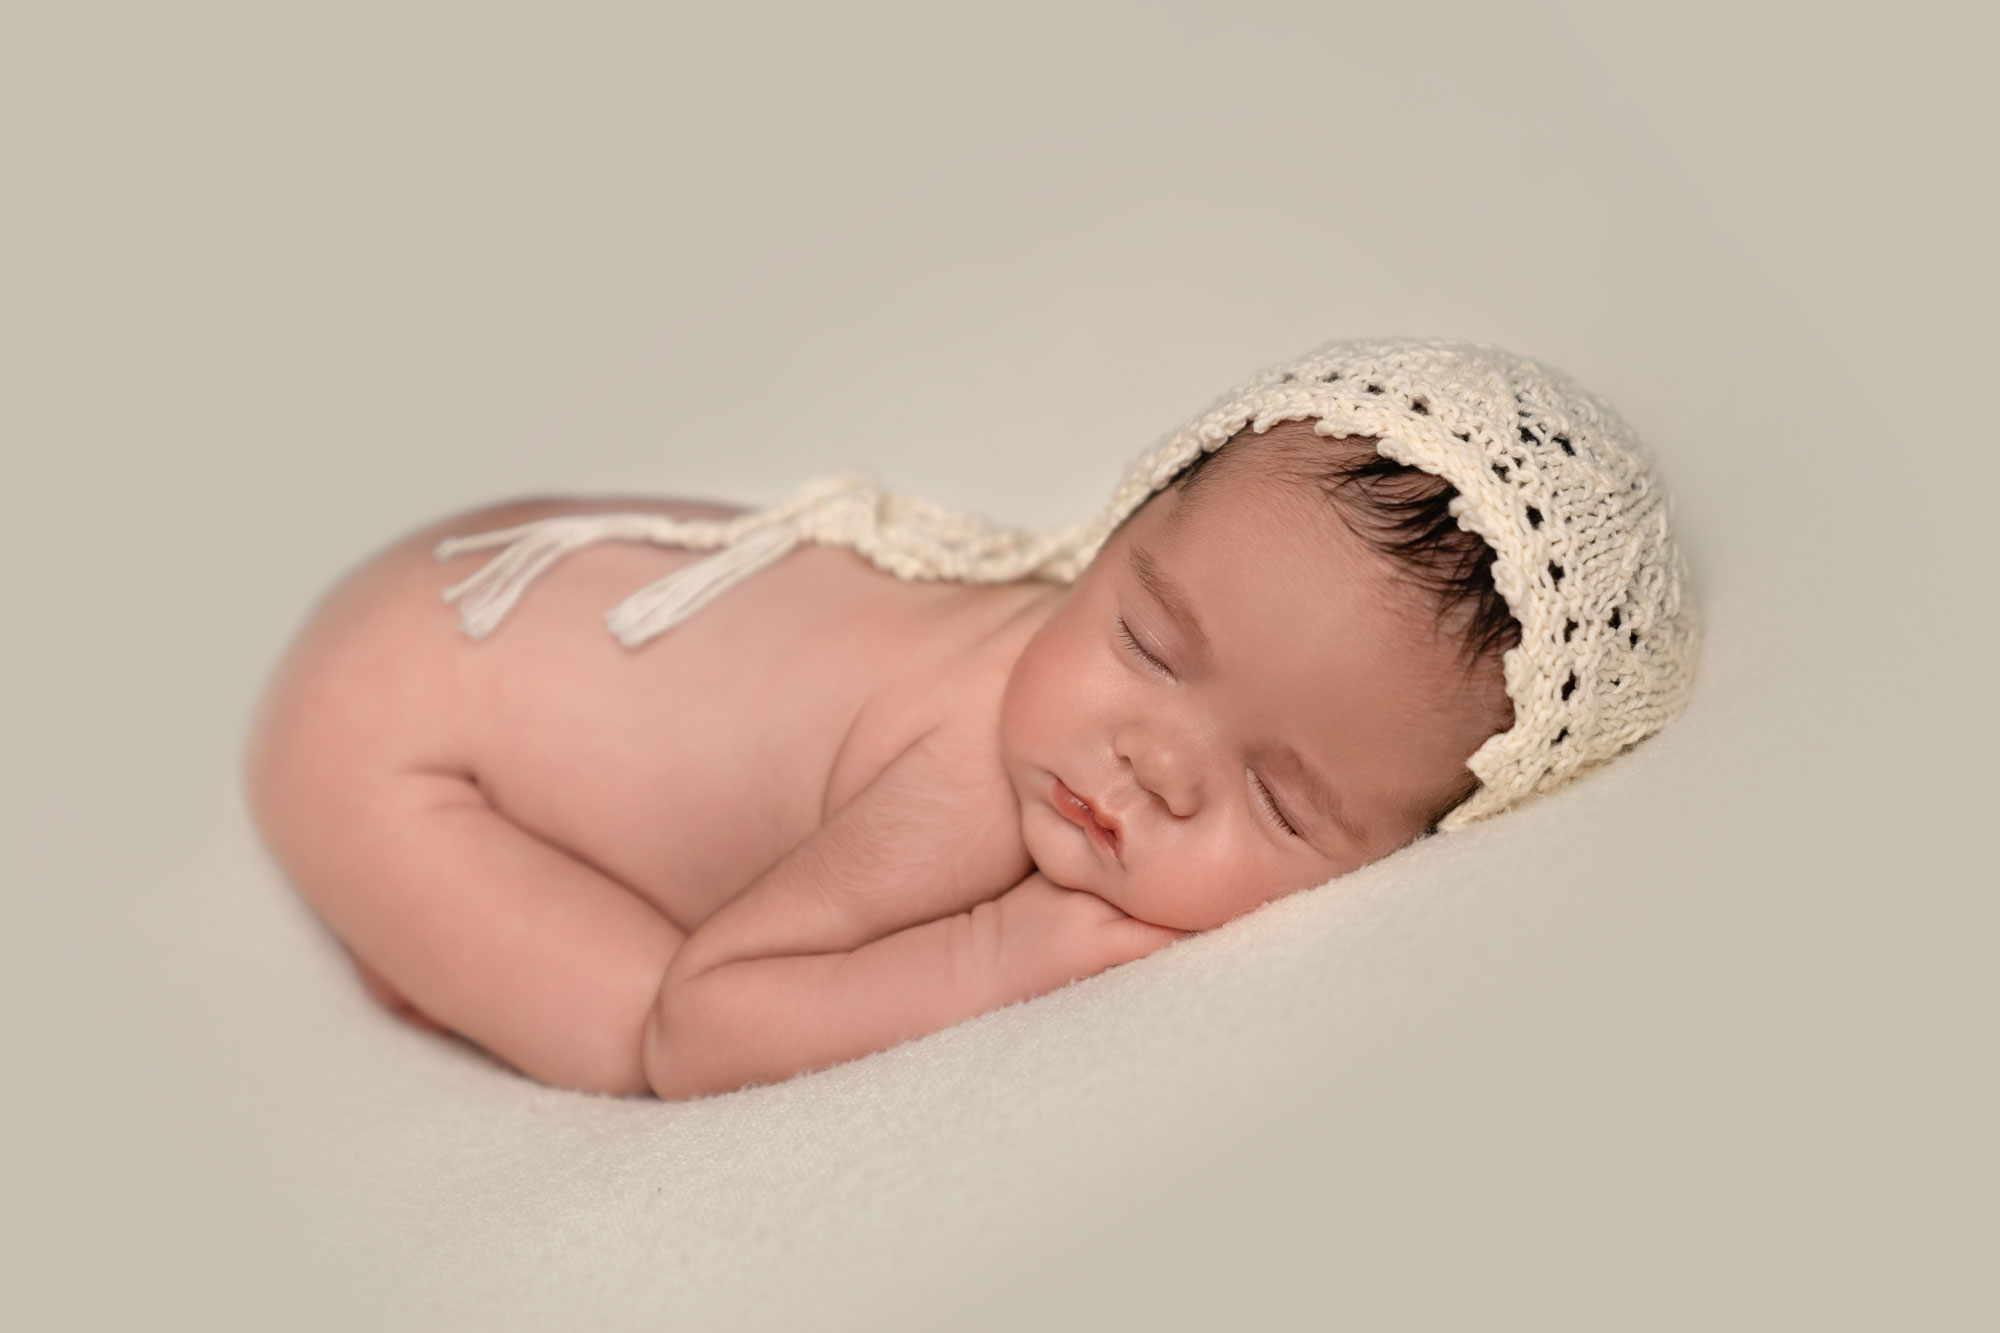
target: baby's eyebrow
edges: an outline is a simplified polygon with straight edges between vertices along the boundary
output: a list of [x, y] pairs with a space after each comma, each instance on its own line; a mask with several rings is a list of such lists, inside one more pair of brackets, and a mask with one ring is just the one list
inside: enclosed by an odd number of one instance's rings
[[1293, 746], [1286, 744], [1273, 751], [1269, 762], [1282, 771], [1287, 782], [1302, 791], [1313, 809], [1340, 829], [1355, 846], [1364, 848], [1371, 845], [1368, 833], [1350, 817], [1336, 790], [1318, 769], [1309, 764]]
[[1130, 560], [1134, 573], [1144, 588], [1162, 604], [1172, 618], [1180, 625], [1197, 657], [1205, 662], [1211, 655], [1210, 642], [1184, 588], [1156, 563], [1148, 552], [1134, 543], [1130, 548]]

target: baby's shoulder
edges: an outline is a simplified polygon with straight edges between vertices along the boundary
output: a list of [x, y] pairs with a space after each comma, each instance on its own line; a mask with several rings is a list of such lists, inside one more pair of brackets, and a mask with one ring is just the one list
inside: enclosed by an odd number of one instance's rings
[[876, 680], [836, 754], [827, 785], [826, 812], [837, 810], [912, 746], [921, 742], [968, 804], [1011, 814], [1012, 797], [1001, 760], [1000, 711], [1008, 677], [1034, 622], [1030, 612], [1035, 599], [1021, 589], [930, 585], [917, 632], [899, 641], [899, 659]]

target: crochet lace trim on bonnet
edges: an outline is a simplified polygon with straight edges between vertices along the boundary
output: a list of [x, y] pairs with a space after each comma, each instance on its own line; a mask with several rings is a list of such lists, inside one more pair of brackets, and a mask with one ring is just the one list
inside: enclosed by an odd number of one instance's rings
[[1693, 682], [1700, 630], [1670, 522], [1670, 504], [1645, 449], [1612, 409], [1558, 372], [1488, 345], [1450, 342], [1337, 342], [1250, 378], [1136, 459], [1096, 518], [1049, 536], [1011, 529], [884, 490], [863, 474], [811, 480], [770, 509], [727, 520], [676, 520], [644, 513], [562, 516], [439, 543], [436, 558], [501, 548], [482, 569], [443, 592], [473, 639], [490, 634], [529, 585], [566, 553], [601, 540], [638, 541], [715, 552], [640, 590], [606, 614], [617, 639], [634, 648], [688, 618], [709, 601], [806, 541], [847, 547], [901, 579], [1001, 583], [1028, 578], [1072, 582], [1121, 522], [1198, 457], [1248, 428], [1260, 433], [1279, 422], [1314, 418], [1320, 435], [1372, 437], [1381, 455], [1439, 476], [1458, 490], [1449, 512], [1494, 549], [1493, 580], [1522, 629], [1521, 642], [1501, 659], [1514, 724], [1485, 742], [1467, 761], [1481, 787], [1439, 824], [1453, 830], [1562, 784], [1656, 731], [1685, 707]]

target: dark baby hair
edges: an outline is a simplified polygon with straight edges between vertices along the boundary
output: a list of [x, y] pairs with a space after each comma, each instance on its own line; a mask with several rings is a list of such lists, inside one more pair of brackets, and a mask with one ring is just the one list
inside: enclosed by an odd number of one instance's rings
[[1226, 454], [1246, 460], [1236, 466], [1263, 467], [1269, 475], [1319, 489], [1353, 533], [1398, 564], [1405, 577], [1432, 596], [1440, 623], [1458, 622], [1460, 644], [1468, 666], [1498, 655], [1519, 644], [1522, 629], [1496, 587], [1492, 575], [1495, 550], [1478, 535], [1460, 528], [1448, 507], [1459, 491], [1444, 479], [1381, 455], [1369, 437], [1319, 437], [1310, 421], [1278, 423], [1262, 434], [1271, 448], [1244, 450], [1240, 442], [1260, 440], [1247, 428], [1218, 449], [1200, 455], [1174, 479], [1185, 499], [1201, 485], [1215, 459]]

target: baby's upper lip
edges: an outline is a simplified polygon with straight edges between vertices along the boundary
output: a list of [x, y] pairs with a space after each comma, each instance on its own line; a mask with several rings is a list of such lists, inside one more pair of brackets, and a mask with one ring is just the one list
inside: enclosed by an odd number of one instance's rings
[[1109, 849], [1116, 856], [1120, 847], [1121, 835], [1118, 820], [1104, 811], [1095, 803], [1077, 793], [1058, 777], [1055, 795], [1059, 804], [1065, 794], [1081, 805], [1103, 835]]
[[1121, 833], [1120, 821], [1096, 802], [1083, 798], [1078, 799], [1083, 799], [1092, 816], [1110, 835], [1115, 845], [1119, 840]]

